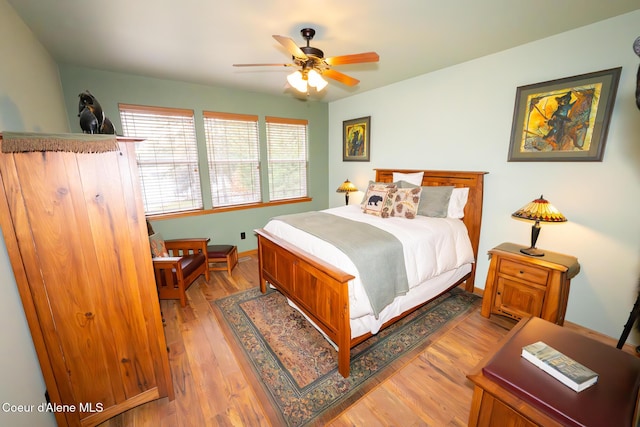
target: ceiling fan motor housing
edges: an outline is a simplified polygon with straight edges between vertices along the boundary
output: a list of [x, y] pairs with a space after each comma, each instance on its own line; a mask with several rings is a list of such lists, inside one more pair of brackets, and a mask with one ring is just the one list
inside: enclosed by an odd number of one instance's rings
[[[312, 40], [316, 33], [314, 29], [310, 28], [305, 28], [300, 31], [302, 36], [306, 41], [306, 46], [300, 47], [300, 50], [306, 55], [314, 59], [324, 59], [324, 52], [321, 50], [310, 46], [309, 44], [310, 40]], [[313, 61], [314, 66], [316, 61]]]
[[300, 47], [300, 48], [306, 55], [310, 57], [314, 57], [320, 59], [324, 58], [324, 54], [322, 50], [313, 47], [307, 46], [305, 47]]

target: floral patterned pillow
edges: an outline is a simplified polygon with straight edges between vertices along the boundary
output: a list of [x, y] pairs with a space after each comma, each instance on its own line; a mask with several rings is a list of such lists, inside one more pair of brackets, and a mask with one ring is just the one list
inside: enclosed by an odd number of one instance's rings
[[411, 188], [398, 189], [394, 192], [392, 209], [390, 213], [392, 217], [403, 217], [409, 219], [413, 219], [416, 217], [420, 200], [422, 189], [421, 187], [417, 187]]

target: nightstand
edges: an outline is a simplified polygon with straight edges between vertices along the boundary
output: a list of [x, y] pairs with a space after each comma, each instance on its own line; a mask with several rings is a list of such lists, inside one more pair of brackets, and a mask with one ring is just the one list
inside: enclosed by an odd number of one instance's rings
[[545, 255], [541, 257], [534, 257], [523, 254], [519, 250], [527, 247], [510, 243], [504, 243], [488, 251], [491, 260], [484, 291], [481, 314], [488, 318], [492, 314], [498, 314], [518, 320], [526, 317], [535, 316], [563, 326], [571, 280], [580, 271], [580, 265], [575, 257], [545, 250]]

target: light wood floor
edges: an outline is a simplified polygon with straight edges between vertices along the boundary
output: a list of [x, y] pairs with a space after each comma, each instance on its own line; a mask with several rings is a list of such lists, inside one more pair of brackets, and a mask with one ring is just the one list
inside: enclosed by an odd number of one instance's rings
[[[170, 403], [166, 398], [137, 407], [102, 424], [103, 427], [129, 426], [143, 427], [170, 426], [274, 426], [268, 404], [261, 404], [259, 397], [234, 355], [209, 302], [237, 291], [258, 286], [258, 265], [255, 255], [242, 257], [231, 278], [224, 272], [212, 272], [209, 284], [202, 277], [188, 289], [189, 304], [182, 309], [177, 301], [162, 301], [161, 306], [166, 322], [166, 333], [176, 399]], [[435, 335], [430, 346], [422, 352], [399, 362], [396, 372], [378, 384], [361, 398], [325, 424], [332, 426], [467, 426], [473, 386], [465, 377], [514, 325], [512, 321], [495, 316], [490, 319], [483, 318], [478, 309]], [[592, 333], [598, 339], [607, 340], [615, 346], [615, 341]], [[574, 324], [568, 326], [580, 330]]]

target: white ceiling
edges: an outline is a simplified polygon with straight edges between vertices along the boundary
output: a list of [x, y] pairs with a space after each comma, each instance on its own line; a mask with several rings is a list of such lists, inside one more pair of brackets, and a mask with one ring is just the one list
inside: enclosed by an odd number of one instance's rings
[[[326, 57], [373, 51], [380, 55], [380, 63], [337, 66], [336, 70], [361, 80], [358, 86], [348, 87], [334, 81], [320, 94], [311, 94], [310, 98], [329, 102], [493, 53], [638, 9], [639, 0], [458, 0], [454, 1], [430, 0], [232, 0], [228, 1], [212, 0], [7, 0], [58, 63], [210, 85], [232, 87], [284, 96], [296, 96], [295, 91], [286, 87], [286, 75], [293, 70], [282, 67], [235, 68], [233, 63], [290, 63], [290, 56], [271, 35], [291, 36], [301, 47], [306, 44], [299, 31], [306, 27], [314, 28], [317, 34], [310, 44], [324, 51]], [[544, 51], [539, 58], [532, 58], [532, 65], [544, 66]]]

